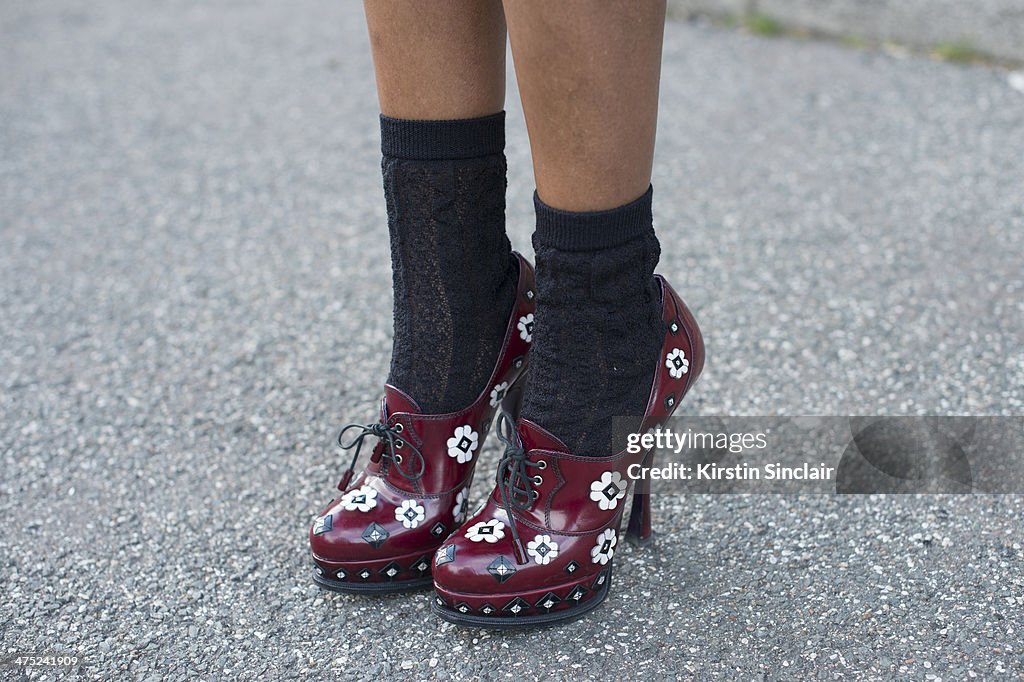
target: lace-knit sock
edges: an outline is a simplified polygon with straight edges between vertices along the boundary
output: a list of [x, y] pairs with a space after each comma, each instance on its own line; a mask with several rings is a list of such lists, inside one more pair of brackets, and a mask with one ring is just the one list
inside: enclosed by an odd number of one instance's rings
[[412, 396], [426, 413], [445, 413], [469, 406], [484, 389], [500, 350], [515, 295], [518, 270], [505, 229], [506, 164], [504, 154], [504, 112], [479, 119], [436, 121], [406, 121], [381, 116], [382, 166], [392, 259], [394, 296], [394, 342], [388, 382]]
[[616, 209], [590, 213], [566, 212], [547, 206], [535, 195], [537, 226], [533, 239], [536, 255], [538, 302], [522, 416], [539, 424], [561, 439], [577, 455], [606, 457], [612, 453], [612, 417], [644, 415], [665, 331], [660, 312], [660, 290], [652, 275], [661, 253], [652, 225], [651, 188], [641, 198]]

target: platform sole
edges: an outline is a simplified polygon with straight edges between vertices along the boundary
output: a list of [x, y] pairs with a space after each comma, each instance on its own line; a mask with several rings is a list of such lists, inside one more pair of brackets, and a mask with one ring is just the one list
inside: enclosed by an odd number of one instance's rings
[[423, 591], [433, 586], [433, 581], [431, 575], [411, 580], [383, 582], [369, 582], [361, 583], [335, 580], [314, 573], [313, 580], [321, 588], [341, 593], [365, 595], [398, 593]]
[[[610, 571], [603, 586], [591, 598], [576, 606], [542, 614], [519, 616], [486, 616], [467, 614], [439, 605], [435, 599], [432, 603], [432, 610], [434, 614], [447, 621], [460, 626], [492, 630], [520, 630], [540, 628], [563, 624], [574, 621], [586, 615], [601, 605], [607, 597], [612, 583]], [[516, 595], [506, 595], [513, 600]]]

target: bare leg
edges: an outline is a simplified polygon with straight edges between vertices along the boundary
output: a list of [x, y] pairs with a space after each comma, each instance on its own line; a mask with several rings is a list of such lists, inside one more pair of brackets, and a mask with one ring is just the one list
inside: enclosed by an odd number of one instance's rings
[[505, 0], [505, 11], [517, 77], [530, 137], [537, 188], [541, 200], [552, 207], [574, 211], [595, 211], [621, 206], [643, 195], [650, 183], [656, 127], [661, 59], [666, 0], [631, 0], [542, 2], [538, 0]]
[[661, 251], [653, 230], [650, 186], [656, 126], [665, 0], [568, 0], [561, 2], [506, 0], [505, 9], [514, 60], [530, 138], [537, 189], [535, 245], [537, 269], [538, 304], [522, 415], [548, 429], [576, 453], [599, 457], [611, 454], [611, 419], [616, 416], [643, 415], [663, 340], [659, 288], [653, 275]]
[[505, 87], [505, 21], [500, 0], [364, 0], [381, 110], [384, 115], [395, 118], [421, 120], [464, 119], [498, 113], [503, 110]]

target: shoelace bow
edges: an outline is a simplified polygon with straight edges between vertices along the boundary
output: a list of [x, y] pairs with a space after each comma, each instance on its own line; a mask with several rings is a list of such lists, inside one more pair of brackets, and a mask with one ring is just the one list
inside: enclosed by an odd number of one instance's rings
[[[381, 457], [389, 460], [402, 477], [410, 481], [415, 481], [422, 477], [425, 471], [425, 460], [420, 450], [409, 441], [401, 436], [401, 431], [391, 426], [379, 422], [367, 425], [352, 423], [343, 427], [337, 438], [338, 446], [344, 450], [355, 448], [351, 463], [338, 485], [339, 490], [344, 490], [352, 479], [365, 437], [370, 436], [377, 437], [383, 446]], [[347, 444], [345, 441], [345, 434], [352, 429], [360, 430]], [[411, 470], [406, 468], [406, 463], [411, 459], [417, 468]], [[412, 457], [397, 452], [399, 448]]]
[[503, 507], [507, 515], [519, 562], [525, 564], [527, 556], [519, 536], [513, 516], [513, 509], [526, 510], [534, 500], [534, 491], [531, 485], [534, 481], [529, 472], [529, 468], [539, 468], [541, 464], [527, 460], [527, 452], [517, 440], [514, 423], [503, 409], [498, 416], [495, 430], [498, 438], [506, 447], [498, 466], [496, 477]]

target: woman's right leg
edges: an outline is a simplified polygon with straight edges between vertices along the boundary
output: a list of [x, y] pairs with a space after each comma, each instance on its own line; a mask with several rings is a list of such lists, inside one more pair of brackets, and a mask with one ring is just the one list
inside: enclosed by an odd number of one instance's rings
[[[504, 130], [505, 23], [500, 0], [367, 0], [365, 5], [381, 106], [382, 167], [394, 285], [394, 336], [390, 370], [379, 422], [344, 426], [338, 444], [356, 453], [339, 486], [343, 494], [320, 513], [309, 533], [318, 585], [343, 592], [381, 593], [429, 587], [434, 551], [465, 519], [474, 466], [497, 406], [514, 402], [506, 393], [525, 371], [535, 294], [531, 267], [512, 254], [504, 223], [506, 176]], [[356, 473], [360, 447], [369, 436], [373, 453], [363, 472]]]
[[389, 382], [414, 398], [424, 412], [442, 413], [467, 407], [477, 397], [490, 375], [504, 336], [517, 270], [504, 227], [505, 159], [503, 155], [506, 31], [501, 0], [368, 0], [364, 1], [382, 114], [382, 163], [393, 266], [395, 332]]
[[501, 0], [364, 0], [364, 6], [370, 38], [381, 111], [386, 116], [401, 119], [426, 120], [450, 120], [483, 117], [501, 112], [504, 104], [505, 78], [506, 28]]

